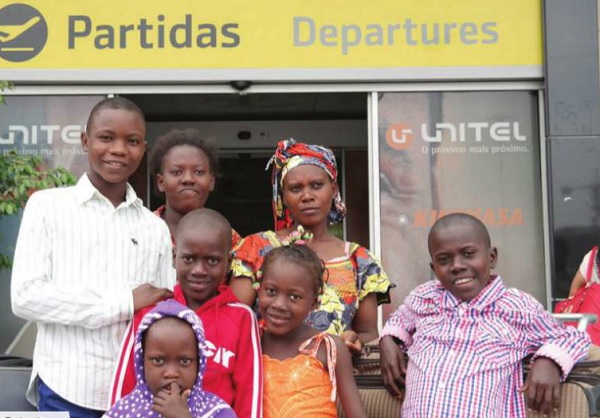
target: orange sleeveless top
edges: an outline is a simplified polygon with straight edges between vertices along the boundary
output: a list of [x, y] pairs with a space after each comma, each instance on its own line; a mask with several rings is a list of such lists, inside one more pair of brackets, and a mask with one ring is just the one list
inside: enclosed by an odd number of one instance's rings
[[[335, 373], [336, 355], [336, 347], [335, 342], [328, 333], [323, 332], [312, 337], [301, 345], [297, 356], [283, 360], [273, 359], [263, 354], [263, 367], [264, 403], [263, 410], [264, 418], [297, 418], [301, 417], [320, 418], [338, 418], [335, 401], [336, 391]], [[327, 370], [316, 356], [319, 346], [324, 340], [327, 348]]]

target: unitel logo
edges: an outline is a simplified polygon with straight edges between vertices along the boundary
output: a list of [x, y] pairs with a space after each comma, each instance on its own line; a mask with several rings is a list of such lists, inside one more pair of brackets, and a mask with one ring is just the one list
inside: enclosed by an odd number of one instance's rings
[[[480, 122], [438, 123], [431, 124], [421, 123], [420, 135], [422, 140], [428, 143], [440, 143], [444, 142], [461, 143], [469, 142], [480, 143], [489, 137], [492, 141], [501, 142], [515, 141], [522, 142], [527, 141], [527, 136], [522, 133], [520, 123], [516, 121], [511, 121], [489, 122], [484, 121]], [[413, 140], [413, 131], [408, 125], [401, 123], [393, 123], [388, 128], [386, 132], [386, 142], [392, 148], [398, 150], [403, 150], [408, 148]]]
[[45, 46], [48, 35], [48, 27], [44, 18], [40, 12], [31, 6], [23, 4], [11, 4], [0, 9], [0, 58], [12, 62], [22, 62], [30, 60], [39, 54]]
[[389, 146], [393, 149], [398, 150], [403, 150], [409, 147], [413, 140], [413, 132], [411, 128], [407, 125], [402, 123], [394, 123], [389, 126], [386, 132], [386, 141]]

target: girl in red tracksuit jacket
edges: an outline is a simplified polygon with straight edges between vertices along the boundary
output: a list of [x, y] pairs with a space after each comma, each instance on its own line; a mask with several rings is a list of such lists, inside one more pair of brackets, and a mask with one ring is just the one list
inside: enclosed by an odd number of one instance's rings
[[[229, 269], [229, 253], [231, 246], [231, 228], [227, 220], [217, 212], [204, 208], [187, 213], [178, 224], [175, 265], [178, 281], [173, 293], [175, 300], [193, 309], [203, 322], [206, 338], [205, 351], [208, 361], [204, 379], [204, 389], [221, 397], [229, 404], [240, 418], [262, 417], [262, 356], [257, 322], [253, 312], [248, 306], [239, 302], [229, 287], [223, 284]], [[135, 333], [143, 317], [151, 308], [146, 308], [136, 313], [125, 334], [111, 391], [111, 405], [131, 391], [136, 384], [133, 359]]]

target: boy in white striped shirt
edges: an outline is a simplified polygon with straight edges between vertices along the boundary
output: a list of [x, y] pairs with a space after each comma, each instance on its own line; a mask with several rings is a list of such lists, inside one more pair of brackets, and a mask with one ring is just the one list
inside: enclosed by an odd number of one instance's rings
[[41, 411], [68, 411], [71, 417], [100, 417], [107, 408], [110, 383], [116, 364], [120, 340], [127, 323], [137, 310], [172, 296], [170, 289], [174, 284], [171, 243], [168, 229], [162, 221], [145, 208], [127, 181], [141, 163], [146, 148], [144, 116], [140, 108], [128, 99], [116, 97], [102, 100], [91, 111], [85, 131], [81, 136], [83, 148], [88, 154], [89, 169], [73, 187], [40, 191], [32, 195], [24, 211], [15, 254], [11, 285], [12, 308], [15, 315], [37, 322], [38, 331], [33, 361], [33, 370], [27, 397]]

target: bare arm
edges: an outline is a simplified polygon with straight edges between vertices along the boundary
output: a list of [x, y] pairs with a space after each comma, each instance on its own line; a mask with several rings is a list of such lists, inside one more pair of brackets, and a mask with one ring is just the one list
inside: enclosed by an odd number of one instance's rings
[[[362, 345], [373, 341], [378, 338], [377, 321], [378, 314], [377, 309], [377, 301], [375, 293], [370, 293], [360, 302], [352, 324], [352, 329], [356, 334], [360, 346], [358, 350], [359, 352]], [[342, 334], [342, 338], [347, 344], [350, 343], [355, 346], [354, 342], [346, 338]], [[354, 349], [350, 347], [352, 351]]]
[[252, 278], [245, 276], [239, 276], [231, 279], [230, 286], [236, 297], [243, 303], [253, 308], [257, 297], [257, 292], [253, 289], [252, 284]]
[[578, 290], [586, 285], [586, 280], [580, 272], [579, 270], [578, 270], [574, 277], [573, 277], [569, 292], [569, 297], [573, 296]]
[[520, 391], [525, 393], [528, 408], [541, 412], [546, 416], [560, 407], [560, 381], [561, 369], [552, 359], [539, 357], [532, 364], [531, 369], [523, 386]]
[[336, 373], [337, 391], [343, 408], [347, 418], [365, 418], [367, 417], [354, 377], [350, 353], [344, 343], [339, 339], [335, 338], [337, 349], [337, 360], [335, 369]]
[[260, 343], [259, 328], [255, 315], [249, 308], [237, 308], [246, 310], [246, 315], [240, 319], [239, 325], [237, 329], [238, 335], [236, 358], [236, 366], [233, 371], [233, 384], [236, 389], [232, 407], [239, 417], [254, 418], [259, 418], [263, 416], [262, 365], [262, 355]]
[[398, 344], [394, 340], [392, 336], [388, 335], [382, 337], [379, 343], [380, 351], [381, 373], [384, 385], [391, 395], [398, 398], [402, 398], [403, 396], [404, 377], [406, 373], [405, 355]]

